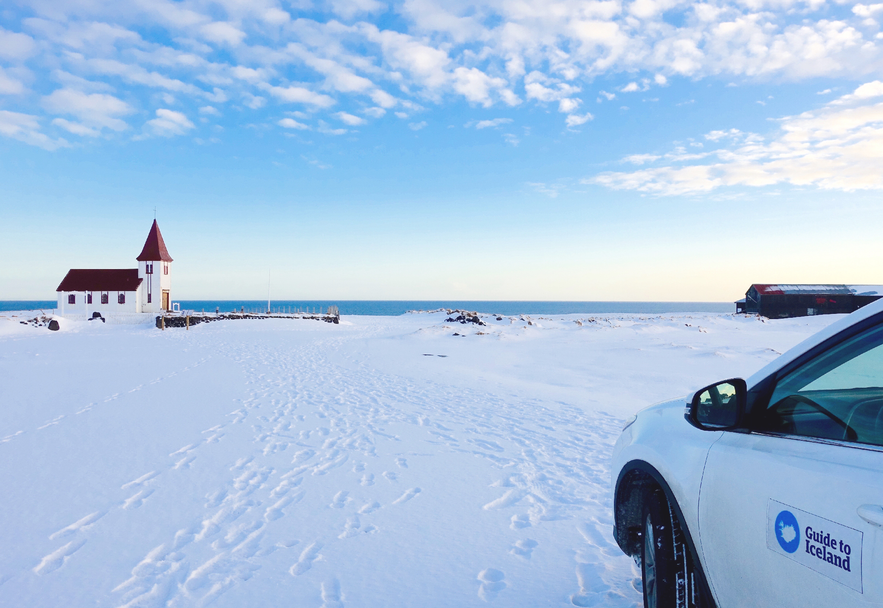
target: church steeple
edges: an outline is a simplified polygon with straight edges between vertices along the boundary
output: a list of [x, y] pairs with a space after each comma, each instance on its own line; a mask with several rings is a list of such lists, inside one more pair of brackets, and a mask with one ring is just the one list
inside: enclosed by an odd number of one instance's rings
[[141, 253], [136, 259], [139, 261], [158, 261], [171, 262], [173, 259], [168, 252], [156, 220], [154, 220]]

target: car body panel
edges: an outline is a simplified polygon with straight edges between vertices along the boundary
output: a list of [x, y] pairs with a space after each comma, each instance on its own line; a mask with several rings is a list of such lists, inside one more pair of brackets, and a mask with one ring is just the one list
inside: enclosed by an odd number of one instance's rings
[[[727, 433], [710, 448], [703, 476], [699, 510], [699, 537], [705, 547], [706, 574], [717, 594], [720, 608], [747, 606], [781, 608], [811, 606], [883, 606], [883, 579], [873, 571], [879, 560], [883, 530], [863, 520], [857, 513], [858, 506], [883, 500], [883, 451], [799, 438], [754, 434]], [[847, 571], [808, 555], [810, 546], [816, 549], [819, 544], [806, 541], [805, 527], [816, 524], [834, 538], [859, 537], [858, 546], [850, 547], [851, 569]], [[799, 544], [793, 554], [799, 561], [770, 545], [768, 529], [775, 514], [784, 510], [795, 513], [800, 524], [797, 538]], [[844, 556], [835, 545], [833, 555]]]

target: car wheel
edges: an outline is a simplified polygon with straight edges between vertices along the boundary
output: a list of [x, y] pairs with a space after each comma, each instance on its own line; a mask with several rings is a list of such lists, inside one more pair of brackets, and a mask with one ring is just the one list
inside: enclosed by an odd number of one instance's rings
[[683, 606], [678, 587], [677, 575], [679, 570], [677, 546], [674, 537], [671, 512], [667, 501], [661, 492], [653, 492], [645, 502], [643, 507], [642, 554], [641, 566], [642, 572], [644, 604], [645, 608], [673, 608]]

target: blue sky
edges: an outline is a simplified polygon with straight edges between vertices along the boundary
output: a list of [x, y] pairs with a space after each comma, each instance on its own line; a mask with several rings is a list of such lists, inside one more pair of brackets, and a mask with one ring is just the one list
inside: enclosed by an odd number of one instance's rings
[[0, 242], [0, 299], [48, 298], [70, 267], [132, 267], [155, 211], [172, 255], [175, 298], [263, 298], [269, 269], [276, 298], [624, 300], [734, 300], [753, 282], [883, 283], [879, 236], [883, 156], [883, 4], [762, 1], [692, 3], [669, 0], [464, 2], [454, 0], [180, 1], [33, 0], [6, 3], [0, 13]]

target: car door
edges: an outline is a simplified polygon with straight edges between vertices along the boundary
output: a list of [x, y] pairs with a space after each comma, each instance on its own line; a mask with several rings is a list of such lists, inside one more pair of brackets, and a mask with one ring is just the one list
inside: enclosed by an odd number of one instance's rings
[[747, 432], [725, 432], [709, 451], [700, 491], [699, 518], [700, 543], [709, 579], [721, 608], [751, 606], [777, 608], [815, 606], [883, 606], [883, 352], [883, 324], [854, 329], [852, 335], [836, 336], [768, 379], [747, 414]]

